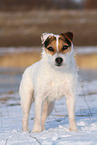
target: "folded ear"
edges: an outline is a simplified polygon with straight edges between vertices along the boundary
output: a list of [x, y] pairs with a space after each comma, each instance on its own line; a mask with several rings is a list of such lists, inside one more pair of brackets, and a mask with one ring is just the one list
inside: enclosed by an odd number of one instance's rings
[[41, 36], [41, 40], [43, 45], [44, 43], [48, 37], [52, 37], [53, 35], [53, 33], [43, 33]]
[[74, 42], [73, 41], [74, 34], [71, 32], [67, 32], [65, 33], [61, 33], [61, 35], [65, 36], [70, 42]]

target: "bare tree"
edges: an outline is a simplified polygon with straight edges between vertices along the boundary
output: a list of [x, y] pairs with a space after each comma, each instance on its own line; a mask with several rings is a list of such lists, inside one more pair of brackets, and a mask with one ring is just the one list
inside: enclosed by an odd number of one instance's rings
[[[0, 0], [0, 10], [24, 10], [39, 9], [77, 9], [82, 8], [82, 7], [81, 3], [77, 3], [76, 1], [72, 0]], [[91, 1], [93, 0], [89, 0], [87, 1]]]
[[88, 9], [97, 9], [97, 0], [86, 0], [85, 8], [86, 7]]

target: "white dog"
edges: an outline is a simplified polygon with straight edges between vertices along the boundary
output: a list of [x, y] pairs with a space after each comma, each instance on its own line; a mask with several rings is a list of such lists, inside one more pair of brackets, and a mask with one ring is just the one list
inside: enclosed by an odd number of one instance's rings
[[23, 112], [23, 129], [24, 131], [28, 131], [28, 118], [31, 105], [34, 100], [35, 100], [35, 115], [34, 126], [32, 132], [40, 132], [44, 130], [45, 129], [44, 124], [47, 117], [52, 111], [54, 107], [54, 103], [56, 99], [60, 99], [61, 97], [66, 96], [66, 103], [68, 112], [70, 128], [71, 131], [77, 131], [77, 128], [75, 120], [75, 109], [76, 89], [78, 76], [76, 67], [75, 62], [73, 50], [73, 33], [69, 32], [67, 32], [59, 35], [55, 35], [52, 33], [43, 33], [41, 37], [42, 43], [43, 44], [42, 59], [38, 62], [32, 65], [26, 69], [23, 75], [22, 80], [20, 85], [20, 89], [19, 91], [21, 99], [21, 104]]

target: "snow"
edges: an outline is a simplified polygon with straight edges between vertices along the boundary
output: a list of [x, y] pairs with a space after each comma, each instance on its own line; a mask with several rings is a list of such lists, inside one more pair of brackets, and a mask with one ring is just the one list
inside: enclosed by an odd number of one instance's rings
[[[18, 82], [13, 80], [14, 84], [14, 88], [10, 79], [6, 85], [10, 84], [9, 91], [12, 89], [14, 90], [13, 93], [7, 92], [2, 91], [2, 86], [0, 89], [0, 145], [52, 145], [97, 145], [97, 77], [93, 77], [90, 80], [90, 76], [84, 77], [87, 75], [84, 71], [82, 76], [82, 72], [80, 72], [82, 79], [85, 78], [82, 81], [82, 86], [83, 84], [82, 90], [78, 97], [77, 98], [75, 115], [76, 113], [76, 121], [78, 126], [79, 132], [70, 132], [69, 128], [68, 115], [66, 107], [65, 97], [60, 100], [56, 102], [55, 108], [51, 115], [48, 118], [45, 124], [46, 130], [40, 133], [31, 133], [32, 127], [33, 127], [34, 117], [34, 104], [33, 104], [30, 112], [29, 121], [29, 129], [30, 131], [26, 133], [22, 132], [22, 111], [21, 109], [19, 96], [17, 86], [15, 89], [15, 84], [18, 85], [21, 77], [21, 71], [19, 75], [19, 72], [16, 77], [15, 75], [14, 77], [17, 81], [17, 77], [18, 75]], [[4, 70], [0, 72], [1, 74], [2, 72], [2, 78], [4, 74]], [[1, 84], [3, 80], [0, 83], [1, 86]], [[97, 74], [97, 72], [94, 73]]]
[[77, 54], [88, 54], [97, 53], [97, 47], [93, 46], [95, 47], [91, 46], [87, 46], [89, 47], [75, 47], [75, 50]]
[[41, 51], [41, 48], [39, 47], [16, 47], [18, 48], [12, 47], [0, 47], [0, 55], [2, 56], [6, 54], [20, 53], [27, 53], [28, 52], [29, 53], [34, 51], [35, 52], [39, 51], [37, 52]]
[[[41, 51], [41, 47], [26, 47], [28, 48], [24, 47], [16, 47], [18, 48], [12, 47], [6, 47], [8, 48], [4, 47], [0, 47], [0, 54], [1, 56], [6, 54], [21, 53], [27, 53], [28, 52], [29, 53], [34, 51], [35, 52], [40, 52]], [[86, 54], [97, 53], [97, 47], [95, 46], [89, 46], [88, 47], [84, 46], [86, 47], [82, 46], [84, 47], [80, 46], [82, 47], [77, 46], [73, 47], [75, 48], [75, 52], [78, 54]]]

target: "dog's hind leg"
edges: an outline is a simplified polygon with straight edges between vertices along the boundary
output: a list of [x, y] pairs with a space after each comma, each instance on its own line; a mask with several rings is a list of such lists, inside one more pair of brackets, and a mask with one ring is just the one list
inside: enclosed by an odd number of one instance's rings
[[54, 106], [55, 103], [53, 102], [48, 102], [46, 99], [43, 104], [43, 108], [42, 117], [42, 130], [45, 130], [45, 126], [44, 126], [46, 118], [48, 117], [46, 116], [49, 116], [53, 110]]
[[27, 90], [23, 93], [21, 93], [21, 103], [23, 114], [23, 131], [28, 131], [28, 121], [29, 113], [31, 106], [31, 105], [34, 100], [32, 94], [33, 94], [31, 89], [30, 91], [28, 90], [27, 92]]

